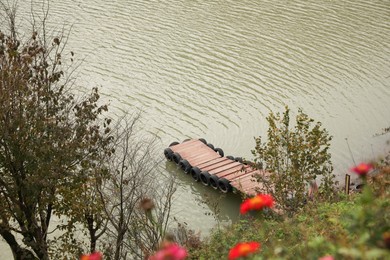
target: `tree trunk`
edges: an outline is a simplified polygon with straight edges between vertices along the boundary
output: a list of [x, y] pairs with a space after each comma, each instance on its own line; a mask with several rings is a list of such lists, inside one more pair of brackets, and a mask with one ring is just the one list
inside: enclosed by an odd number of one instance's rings
[[20, 247], [15, 238], [14, 235], [3, 227], [0, 227], [0, 233], [3, 238], [8, 244], [10, 247], [13, 254], [15, 260], [37, 260], [38, 258], [34, 256], [34, 255], [30, 250]]
[[96, 243], [98, 238], [96, 236], [96, 230], [93, 225], [94, 221], [93, 215], [85, 214], [85, 218], [87, 222], [88, 229], [90, 237], [90, 252], [93, 253], [96, 249]]

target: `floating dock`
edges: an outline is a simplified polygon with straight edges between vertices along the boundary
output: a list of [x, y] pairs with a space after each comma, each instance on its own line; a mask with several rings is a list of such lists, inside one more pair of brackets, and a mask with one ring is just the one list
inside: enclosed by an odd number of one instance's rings
[[195, 181], [200, 182], [205, 185], [219, 190], [224, 193], [232, 192], [239, 192], [251, 196], [257, 194], [262, 185], [256, 179], [255, 175], [268, 176], [271, 174], [244, 163], [240, 157], [225, 156], [221, 148], [214, 148], [214, 146], [202, 139], [189, 139], [185, 140], [181, 143], [175, 142], [171, 143], [169, 147], [164, 150], [164, 154], [167, 159], [175, 163], [186, 173], [191, 175]]

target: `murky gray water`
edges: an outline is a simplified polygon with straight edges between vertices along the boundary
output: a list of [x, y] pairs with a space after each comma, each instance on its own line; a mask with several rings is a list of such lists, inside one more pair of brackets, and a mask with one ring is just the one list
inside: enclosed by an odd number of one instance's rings
[[[313, 118], [322, 122], [334, 138], [331, 150], [336, 173], [341, 179], [353, 163], [371, 158], [384, 150], [386, 137], [373, 138], [374, 134], [390, 124], [390, 1], [292, 1], [250, 0], [200, 1], [168, 0], [164, 1], [122, 0], [107, 1], [97, 0], [52, 0], [50, 6], [51, 19], [60, 27], [65, 24], [74, 26], [67, 46], [76, 53], [76, 57], [86, 59], [79, 69], [79, 81], [90, 87], [100, 85], [105, 99], [110, 101], [112, 112], [116, 115], [139, 108], [144, 110], [145, 130], [158, 136], [161, 140], [161, 151], [173, 141], [201, 137], [221, 148], [228, 154], [250, 158], [254, 143], [253, 136], [266, 135], [267, 125], [265, 118], [270, 111], [282, 111], [287, 103], [294, 112], [300, 107]], [[192, 181], [190, 177], [182, 175], [172, 164], [163, 162], [160, 170], [178, 175], [179, 188], [175, 209], [178, 219], [187, 222], [190, 227], [205, 233], [215, 225], [214, 217], [204, 215], [210, 210], [212, 203], [197, 205], [204, 193], [214, 196], [218, 194]], [[224, 223], [233, 220], [237, 214], [239, 198], [231, 196], [220, 201], [220, 218]], [[30, 1], [20, 1], [20, 10], [26, 19], [30, 11]], [[39, 11], [41, 7], [35, 3], [34, 10]]]

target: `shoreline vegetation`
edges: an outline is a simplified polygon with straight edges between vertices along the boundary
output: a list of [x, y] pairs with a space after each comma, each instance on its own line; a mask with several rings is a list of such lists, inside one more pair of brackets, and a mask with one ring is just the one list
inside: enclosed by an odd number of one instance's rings
[[261, 250], [247, 257], [247, 259], [355, 259], [387, 259], [390, 255], [390, 166], [389, 161], [375, 164], [375, 174], [367, 175], [363, 181], [365, 184], [361, 191], [347, 195], [340, 191], [333, 201], [312, 200], [292, 216], [276, 214], [272, 211], [261, 212], [260, 214], [244, 216], [236, 223], [213, 231], [209, 238], [199, 244], [188, 246], [191, 259], [226, 259], [230, 248], [238, 241], [256, 241], [261, 243]]
[[[129, 259], [168, 260], [199, 259], [329, 259], [383, 259], [390, 256], [390, 161], [389, 157], [371, 164], [361, 164], [351, 170], [359, 175], [364, 185], [361, 191], [347, 196], [336, 189], [329, 149], [332, 138], [323, 126], [299, 110], [294, 122], [290, 122], [290, 111], [287, 106], [283, 114], [271, 112], [267, 119], [269, 126], [266, 138], [258, 137], [253, 151], [255, 167], [275, 173], [269, 178], [257, 178], [265, 185], [256, 197], [242, 199], [239, 222], [225, 227], [216, 227], [208, 238], [202, 240], [198, 234], [179, 223], [176, 230], [171, 225], [171, 211], [176, 185], [174, 177], [161, 174], [161, 180], [154, 177], [158, 162], [155, 152], [155, 137], [143, 135], [139, 124], [142, 115], [136, 113], [116, 119], [107, 117], [108, 106], [101, 103], [97, 87], [81, 97], [74, 88], [74, 52], [64, 53], [67, 37], [64, 32], [52, 32], [50, 40], [46, 34], [47, 8], [41, 18], [34, 21], [29, 38], [20, 40], [16, 19], [17, 3], [0, 3], [2, 17], [7, 21], [8, 28], [0, 33], [0, 235], [9, 246], [15, 259]], [[66, 219], [65, 223], [53, 223], [56, 217]], [[60, 231], [59, 235], [51, 235], [52, 230]]]

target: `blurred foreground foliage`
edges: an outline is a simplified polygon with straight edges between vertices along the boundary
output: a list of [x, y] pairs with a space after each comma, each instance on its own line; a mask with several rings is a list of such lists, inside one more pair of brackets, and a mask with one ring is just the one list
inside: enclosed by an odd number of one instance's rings
[[383, 164], [377, 166], [377, 172], [367, 179], [367, 183], [361, 192], [348, 195], [340, 193], [337, 200], [329, 202], [309, 202], [292, 216], [280, 215], [271, 212], [242, 217], [240, 221], [224, 228], [213, 231], [209, 238], [203, 241], [201, 245], [196, 248], [189, 248], [191, 259], [225, 259], [231, 247], [238, 241], [257, 241], [263, 244], [261, 252], [247, 259], [318, 259], [323, 256], [330, 255], [337, 259], [390, 259], [390, 167]]

